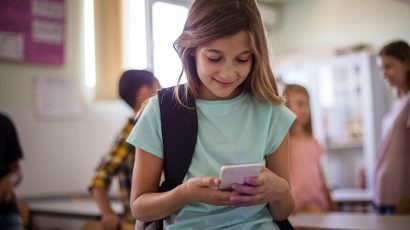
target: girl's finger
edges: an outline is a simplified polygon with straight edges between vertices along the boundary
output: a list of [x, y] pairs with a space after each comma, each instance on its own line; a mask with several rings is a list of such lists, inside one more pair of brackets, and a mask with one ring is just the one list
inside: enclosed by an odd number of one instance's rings
[[248, 177], [246, 178], [245, 179], [245, 184], [248, 184], [254, 186], [258, 186], [262, 185], [263, 181], [263, 180], [259, 178], [261, 177]]
[[255, 195], [259, 193], [260, 193], [258, 187], [246, 185], [233, 184], [232, 187], [237, 193], [251, 195]]
[[233, 205], [238, 206], [246, 206], [255, 204], [257, 200], [257, 198], [256, 196], [240, 195], [238, 196], [232, 196], [230, 197], [230, 201], [231, 201]]
[[200, 187], [211, 187], [218, 186], [219, 184], [219, 179], [215, 177], [202, 177], [198, 179], [197, 184]]

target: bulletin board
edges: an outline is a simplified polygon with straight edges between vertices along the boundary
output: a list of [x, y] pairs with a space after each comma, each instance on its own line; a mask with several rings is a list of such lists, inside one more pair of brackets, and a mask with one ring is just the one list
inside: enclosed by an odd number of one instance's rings
[[0, 59], [20, 62], [39, 63], [53, 65], [64, 65], [65, 17], [65, 0], [0, 0]]

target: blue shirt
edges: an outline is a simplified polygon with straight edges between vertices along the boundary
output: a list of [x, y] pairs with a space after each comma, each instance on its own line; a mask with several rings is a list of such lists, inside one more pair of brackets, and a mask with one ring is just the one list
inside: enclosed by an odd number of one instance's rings
[[[242, 93], [233, 99], [209, 101], [196, 99], [198, 118], [198, 132], [197, 141], [191, 164], [185, 177], [185, 181], [193, 177], [204, 176], [211, 176], [218, 177], [221, 167], [226, 164], [249, 163], [265, 163], [265, 157], [274, 153], [282, 142], [295, 118], [294, 114], [283, 105], [274, 105], [269, 102], [264, 102], [246, 93]], [[215, 206], [202, 203], [193, 202], [188, 204], [183, 208], [169, 217], [165, 222], [165, 229], [275, 229], [275, 225], [272, 221], [272, 217], [266, 205], [259, 205], [244, 207]], [[128, 138], [129, 143], [163, 159], [163, 151], [160, 116], [158, 97], [156, 96], [150, 99], [139, 120]]]

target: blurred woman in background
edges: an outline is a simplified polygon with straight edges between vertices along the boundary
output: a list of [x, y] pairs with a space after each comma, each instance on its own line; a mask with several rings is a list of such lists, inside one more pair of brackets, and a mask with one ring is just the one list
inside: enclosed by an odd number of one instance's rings
[[388, 113], [384, 116], [382, 124], [382, 135], [380, 145], [378, 149], [377, 162], [375, 176], [375, 196], [374, 203], [377, 210], [380, 214], [390, 214], [395, 212], [395, 209], [400, 200], [406, 199], [410, 199], [410, 184], [408, 181], [410, 177], [410, 81], [410, 48], [407, 42], [401, 41], [395, 41], [384, 46], [379, 53], [380, 65], [383, 74], [387, 84], [397, 92], [397, 97]]

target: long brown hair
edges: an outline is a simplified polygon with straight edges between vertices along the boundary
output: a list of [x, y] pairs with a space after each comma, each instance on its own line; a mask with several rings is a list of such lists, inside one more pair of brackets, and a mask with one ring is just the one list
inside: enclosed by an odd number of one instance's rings
[[[284, 96], [286, 101], [285, 104], [288, 107], [290, 107], [290, 100], [289, 100], [292, 96], [293, 94], [297, 93], [301, 93], [305, 94], [308, 99], [309, 102], [310, 100], [309, 94], [306, 88], [300, 85], [296, 84], [287, 84], [283, 91], [283, 96]], [[313, 135], [312, 126], [312, 119], [310, 115], [310, 118], [306, 125], [303, 128], [306, 133], [307, 133], [311, 136]]]
[[[198, 76], [196, 67], [195, 52], [198, 47], [218, 38], [233, 35], [243, 30], [247, 32], [250, 38], [250, 46], [253, 57], [253, 63], [251, 71], [243, 84], [244, 90], [262, 100], [270, 102], [274, 104], [280, 104], [285, 101], [278, 95], [277, 85], [270, 66], [267, 41], [265, 31], [257, 5], [255, 0], [195, 0], [190, 8], [186, 22], [182, 33], [174, 43], [174, 47], [181, 59], [183, 67], [183, 71], [186, 73], [188, 82], [187, 89], [197, 98], [202, 84]], [[177, 92], [178, 86], [176, 89], [175, 96], [180, 99]], [[182, 72], [177, 83], [181, 82]]]
[[[410, 65], [410, 48], [409, 44], [404, 41], [399, 40], [390, 43], [384, 46], [379, 52], [379, 56], [385, 55], [393, 57], [406, 64]], [[408, 87], [410, 87], [410, 70], [408, 70], [406, 76], [406, 82]]]

